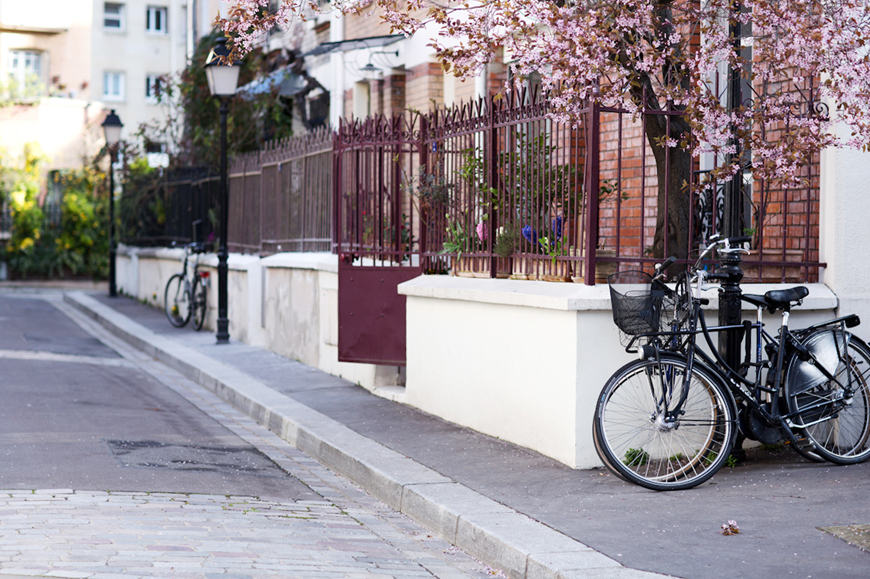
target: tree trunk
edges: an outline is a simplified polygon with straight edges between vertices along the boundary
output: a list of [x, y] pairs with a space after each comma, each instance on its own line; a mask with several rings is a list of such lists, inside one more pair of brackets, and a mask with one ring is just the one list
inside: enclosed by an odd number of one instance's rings
[[668, 147], [664, 141], [669, 138], [679, 142], [690, 130], [688, 123], [679, 116], [670, 116], [670, 127], [666, 115], [648, 115], [646, 122], [646, 136], [651, 147], [656, 163], [658, 186], [656, 227], [651, 255], [657, 258], [673, 256], [679, 259], [688, 258], [693, 235], [690, 230], [691, 202], [690, 188], [692, 165], [692, 152], [679, 147]]

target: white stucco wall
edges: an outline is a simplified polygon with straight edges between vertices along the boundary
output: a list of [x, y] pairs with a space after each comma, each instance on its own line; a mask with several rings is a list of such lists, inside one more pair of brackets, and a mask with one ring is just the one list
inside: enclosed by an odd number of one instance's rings
[[[118, 250], [118, 258], [116, 264], [116, 283], [119, 293], [147, 303], [155, 307], [163, 309], [166, 284], [171, 276], [181, 272], [184, 250], [179, 248], [139, 248], [120, 246]], [[250, 263], [260, 261], [256, 257], [233, 254], [228, 259], [228, 308], [229, 332], [232, 339], [247, 342], [249, 329], [248, 268]], [[200, 270], [209, 272], [208, 309], [203, 329], [209, 331], [216, 330], [217, 310], [217, 256], [212, 253], [199, 256]]]
[[[620, 347], [617, 328], [613, 325], [608, 286], [431, 276], [422, 276], [399, 286], [399, 291], [407, 297], [407, 363], [406, 402], [434, 415], [535, 450], [578, 469], [600, 465], [592, 440], [592, 417], [599, 392], [611, 374], [634, 357]], [[811, 294], [791, 317], [792, 328], [831, 318], [837, 303], [835, 295], [822, 284], [811, 284]], [[743, 289], [748, 293], [762, 293], [776, 286], [748, 284]], [[779, 318], [765, 318], [770, 332], [778, 328]], [[710, 291], [711, 309], [716, 307], [715, 291]]]
[[395, 391], [383, 388], [396, 385], [395, 380], [384, 380], [384, 369], [375, 365], [338, 362], [338, 269], [337, 256], [330, 253], [281, 253], [262, 259], [264, 287], [263, 298], [263, 327], [266, 347], [276, 352], [350, 381], [383, 395], [395, 396]]
[[[396, 386], [399, 373], [398, 368], [339, 362], [337, 345], [338, 327], [338, 275], [337, 256], [327, 253], [300, 253], [296, 254], [279, 254], [265, 258], [230, 253], [228, 261], [228, 314], [230, 339], [260, 346], [348, 380], [383, 396], [400, 400], [404, 389]], [[141, 248], [121, 246], [118, 250], [116, 279], [118, 292], [162, 309], [166, 284], [172, 275], [181, 271], [182, 248]], [[210, 271], [209, 305], [203, 331], [215, 331], [217, 316], [217, 256], [213, 254], [200, 255], [201, 270]]]
[[827, 149], [821, 155], [820, 227], [820, 261], [827, 263], [822, 279], [839, 297], [839, 314], [857, 313], [865, 323], [852, 330], [865, 340], [870, 340], [870, 260], [867, 255], [867, 249], [870, 245], [870, 165], [870, 154], [852, 149]]

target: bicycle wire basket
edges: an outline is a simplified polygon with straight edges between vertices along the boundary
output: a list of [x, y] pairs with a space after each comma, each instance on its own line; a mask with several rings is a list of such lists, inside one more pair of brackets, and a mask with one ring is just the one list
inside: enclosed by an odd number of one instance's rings
[[645, 272], [632, 270], [614, 273], [608, 276], [608, 282], [611, 298], [613, 321], [620, 331], [620, 342], [625, 348], [633, 340], [643, 344], [650, 341], [653, 337], [636, 339], [636, 337], [670, 330], [677, 302], [675, 293], [662, 283], [653, 280], [651, 275]]

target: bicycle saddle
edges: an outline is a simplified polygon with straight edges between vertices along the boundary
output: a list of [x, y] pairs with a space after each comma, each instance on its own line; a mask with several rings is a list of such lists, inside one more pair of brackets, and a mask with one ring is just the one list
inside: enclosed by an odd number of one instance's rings
[[799, 301], [808, 296], [809, 292], [808, 288], [804, 286], [797, 286], [783, 290], [773, 290], [766, 292], [763, 296], [752, 294], [742, 294], [740, 298], [754, 305], [767, 308], [772, 312], [776, 310], [788, 310]]

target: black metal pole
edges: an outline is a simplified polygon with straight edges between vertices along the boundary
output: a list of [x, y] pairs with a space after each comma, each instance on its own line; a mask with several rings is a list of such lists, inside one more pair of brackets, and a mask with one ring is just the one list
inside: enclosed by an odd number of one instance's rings
[[[733, 129], [732, 143], [735, 151], [728, 158], [729, 164], [738, 163], [739, 169], [725, 188], [723, 234], [728, 237], [743, 236], [745, 224], [743, 217], [744, 209], [743, 156], [737, 133], [739, 127], [736, 122]], [[720, 273], [725, 275], [720, 287], [718, 321], [720, 325], [740, 325], [742, 316], [740, 282], [743, 276], [739, 252], [729, 252], [722, 257]], [[727, 365], [736, 370], [740, 363], [740, 348], [745, 333], [741, 330], [729, 330], [719, 333], [718, 347], [720, 355]], [[728, 108], [731, 112], [738, 110], [743, 104], [741, 67], [731, 67], [729, 78]], [[742, 50], [741, 4], [738, 0], [734, 5], [729, 31], [732, 39], [735, 56], [739, 57]], [[744, 436], [740, 433], [732, 449], [732, 456], [740, 461], [745, 460], [745, 452], [742, 447]]]
[[[737, 135], [738, 127], [736, 123], [733, 128], [732, 143], [735, 151], [728, 156], [729, 165], [738, 164], [740, 168], [731, 181], [726, 184], [726, 189], [724, 213], [724, 235], [728, 237], [743, 236], [743, 173], [742, 169], [743, 161], [743, 155]], [[730, 67], [727, 106], [730, 111], [737, 111], [743, 103], [741, 69], [737, 67]], [[738, 1], [734, 6], [731, 22], [729, 26], [729, 33], [732, 39], [735, 57], [739, 57], [742, 50], [742, 29], [740, 19], [741, 5]]]
[[218, 312], [216, 340], [218, 344], [229, 343], [228, 318], [228, 248], [227, 244], [228, 228], [228, 207], [229, 201], [227, 171], [227, 125], [228, 97], [220, 97], [220, 123], [221, 127], [220, 150], [220, 243], [218, 255]]
[[[743, 207], [743, 186], [742, 153], [737, 136], [738, 125], [734, 124], [732, 142], [736, 150], [729, 157], [729, 163], [738, 163], [741, 168], [726, 185], [724, 215], [724, 235], [728, 237], [744, 236]], [[728, 275], [721, 285], [719, 308], [719, 325], [739, 325], [741, 321], [741, 308], [739, 283], [743, 275], [740, 269], [740, 256], [735, 251], [722, 260], [722, 272]], [[720, 333], [719, 350], [724, 361], [734, 369], [740, 364], [740, 350], [743, 334], [742, 330], [731, 330]], [[729, 84], [728, 109], [735, 112], [742, 104], [741, 68], [732, 67], [730, 71]], [[742, 48], [741, 44], [742, 32], [740, 20], [742, 6], [738, 1], [733, 9], [733, 14], [729, 29], [732, 38], [735, 55], [739, 56]]]
[[116, 278], [116, 255], [115, 232], [114, 205], [114, 190], [113, 167], [115, 160], [115, 146], [109, 145], [110, 160], [109, 175], [109, 281], [109, 297], [117, 297]]

